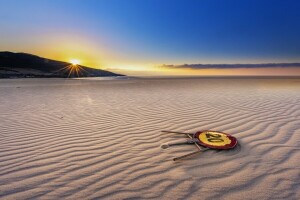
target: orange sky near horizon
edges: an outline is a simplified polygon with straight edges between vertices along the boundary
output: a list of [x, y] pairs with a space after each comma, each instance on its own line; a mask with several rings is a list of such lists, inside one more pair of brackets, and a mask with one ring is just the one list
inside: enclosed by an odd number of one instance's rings
[[[135, 76], [165, 76], [172, 75], [177, 76], [181, 75], [188, 76], [215, 76], [222, 75], [226, 76], [235, 75], [243, 75], [247, 76], [256, 75], [291, 76], [300, 74], [300, 68], [263, 68], [247, 69], [243, 68], [237, 69], [191, 69], [187, 68], [177, 69], [162, 66], [167, 62], [165, 61], [172, 62], [167, 60], [155, 60], [155, 62], [151, 62], [138, 57], [134, 61], [123, 56], [115, 52], [103, 43], [96, 43], [92, 41], [92, 38], [88, 39], [79, 35], [74, 34], [71, 36], [66, 33], [65, 35], [60, 34], [60, 36], [48, 34], [40, 38], [35, 38], [35, 42], [31, 41], [31, 47], [29, 52], [27, 47], [22, 45], [13, 45], [12, 41], [8, 41], [2, 45], [0, 50], [9, 50], [15, 52], [22, 52], [29, 53], [43, 57], [56, 60], [68, 62], [73, 59], [79, 60], [81, 65], [110, 71], [126, 75]], [[203, 60], [197, 61], [195, 60], [191, 63], [214, 64], [255, 63], [262, 63], [267, 61], [259, 60], [252, 61], [233, 60], [226, 60], [228, 61], [213, 59]], [[175, 60], [170, 64], [182, 64], [187, 62]]]
[[[73, 59], [78, 59], [81, 65], [99, 69], [107, 70], [113, 72], [131, 76], [181, 76], [233, 76], [237, 75], [246, 76], [269, 76], [267, 75], [276, 76], [294, 76], [300, 74], [300, 68], [295, 67], [281, 68], [258, 68], [250, 69], [246, 68], [230, 69], [197, 69], [181, 68], [177, 69], [165, 67], [164, 68], [162, 63], [142, 63], [141, 59], [133, 63], [129, 61], [122, 62], [122, 60], [108, 51], [100, 50], [92, 45], [75, 43], [65, 41], [54, 45], [47, 45], [48, 48], [36, 48], [30, 52], [27, 52], [25, 48], [20, 48], [14, 49], [14, 52], [22, 52], [29, 53], [51, 59], [62, 61], [69, 62]], [[221, 62], [217, 61], [215, 63], [219, 64]]]
[[137, 70], [133, 69], [129, 70], [125, 69], [122, 70], [118, 69], [112, 69], [108, 68], [108, 70], [118, 73], [122, 73], [127, 75], [136, 76], [171, 76], [208, 76], [299, 76], [300, 72], [300, 68], [299, 67], [277, 68], [279, 67], [269, 68], [256, 68], [248, 69], [250, 68], [230, 69], [173, 69], [161, 67], [153, 67], [145, 70]]
[[273, 63], [300, 63], [300, 42], [299, 38], [300, 28], [299, 1], [278, 1], [272, 3], [255, 0], [247, 2], [241, 1], [174, 1], [170, 2], [157, 0], [141, 1], [90, 1], [80, 0], [76, 1], [68, 0], [4, 0], [0, 7], [0, 51], [23, 52], [51, 59], [69, 62], [73, 59], [79, 60], [81, 65], [99, 69], [103, 69], [127, 75], [143, 76], [148, 75], [207, 75], [211, 76], [218, 75], [300, 75], [299, 70], [290, 68], [224, 69], [181, 69], [156, 66], [171, 65], [196, 64], [250, 64]]

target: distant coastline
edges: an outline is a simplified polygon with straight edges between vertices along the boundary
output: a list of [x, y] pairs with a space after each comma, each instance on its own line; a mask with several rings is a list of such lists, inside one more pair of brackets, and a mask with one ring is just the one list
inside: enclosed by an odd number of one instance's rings
[[0, 78], [66, 78], [89, 77], [106, 77], [125, 76], [121, 74], [117, 74], [112, 72], [79, 65], [74, 66], [70, 63], [49, 59], [40, 57], [35, 55], [24, 53], [16, 53], [10, 52], [4, 51], [6, 52], [0, 52]]

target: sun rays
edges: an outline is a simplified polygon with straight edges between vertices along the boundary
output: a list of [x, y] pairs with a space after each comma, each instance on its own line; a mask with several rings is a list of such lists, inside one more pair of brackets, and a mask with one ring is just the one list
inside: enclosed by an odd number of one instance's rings
[[80, 66], [80, 61], [76, 59], [72, 59], [71, 61], [70, 59], [70, 64], [56, 71], [54, 74], [58, 74], [61, 73], [66, 75], [66, 78], [83, 77], [85, 77], [90, 73], [83, 68], [85, 67]]

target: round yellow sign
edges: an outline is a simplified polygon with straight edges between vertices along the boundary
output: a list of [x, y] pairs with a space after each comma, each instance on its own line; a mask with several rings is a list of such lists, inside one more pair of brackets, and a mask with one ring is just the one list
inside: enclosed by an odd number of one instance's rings
[[197, 132], [194, 136], [195, 139], [198, 139], [200, 144], [207, 147], [211, 148], [220, 149], [228, 149], [233, 148], [237, 143], [237, 139], [232, 136], [225, 133], [220, 132], [216, 131], [204, 131], [202, 132]]

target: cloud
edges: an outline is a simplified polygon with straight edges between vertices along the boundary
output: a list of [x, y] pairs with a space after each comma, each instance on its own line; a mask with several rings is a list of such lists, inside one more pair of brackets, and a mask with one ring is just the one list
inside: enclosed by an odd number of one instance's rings
[[300, 63], [268, 63], [264, 64], [193, 64], [173, 65], [162, 65], [161, 67], [172, 69], [172, 68], [175, 69], [246, 69], [265, 68], [282, 68], [299, 67], [300, 69]]

